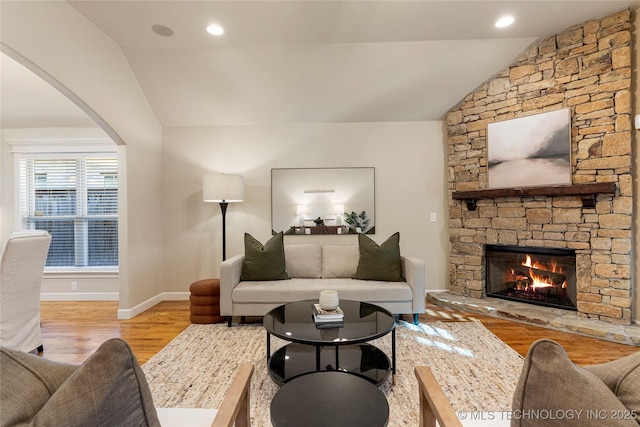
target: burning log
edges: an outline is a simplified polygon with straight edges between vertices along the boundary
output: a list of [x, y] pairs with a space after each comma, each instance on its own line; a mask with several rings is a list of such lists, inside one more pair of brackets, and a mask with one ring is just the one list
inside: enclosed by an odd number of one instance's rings
[[516, 275], [531, 277], [532, 273], [536, 275], [541, 280], [551, 284], [561, 286], [566, 280], [566, 276], [563, 274], [539, 269], [532, 267], [515, 267], [513, 270]]

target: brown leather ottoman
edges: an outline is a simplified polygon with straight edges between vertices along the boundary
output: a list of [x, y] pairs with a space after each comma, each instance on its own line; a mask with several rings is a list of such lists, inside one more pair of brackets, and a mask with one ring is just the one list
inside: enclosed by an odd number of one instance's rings
[[224, 321], [224, 317], [220, 316], [219, 304], [220, 298], [220, 283], [219, 279], [204, 279], [192, 283], [190, 287], [190, 322], [198, 324], [202, 324], [219, 323]]

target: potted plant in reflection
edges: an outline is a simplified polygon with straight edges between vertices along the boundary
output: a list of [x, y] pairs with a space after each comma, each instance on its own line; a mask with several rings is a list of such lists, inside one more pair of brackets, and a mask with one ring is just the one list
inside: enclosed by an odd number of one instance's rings
[[358, 233], [365, 233], [369, 227], [370, 221], [365, 211], [363, 211], [358, 214], [353, 211], [350, 213], [344, 213], [344, 220], [348, 225], [351, 231]]

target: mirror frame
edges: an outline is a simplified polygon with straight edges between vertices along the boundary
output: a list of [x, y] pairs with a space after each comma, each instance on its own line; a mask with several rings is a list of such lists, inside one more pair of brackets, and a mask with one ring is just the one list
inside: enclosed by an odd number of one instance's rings
[[281, 231], [286, 235], [317, 235], [321, 234], [340, 235], [364, 233], [365, 234], [375, 234], [375, 167], [346, 167], [342, 168], [271, 168], [272, 235]]

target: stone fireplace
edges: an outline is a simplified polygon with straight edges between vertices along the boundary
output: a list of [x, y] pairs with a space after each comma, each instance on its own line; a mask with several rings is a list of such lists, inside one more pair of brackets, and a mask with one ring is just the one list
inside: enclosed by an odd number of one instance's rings
[[[575, 272], [568, 275], [576, 294], [567, 297], [572, 301], [579, 316], [624, 325], [631, 324], [632, 283], [631, 272], [633, 182], [631, 172], [631, 26], [629, 9], [613, 15], [589, 21], [538, 41], [509, 66], [470, 94], [447, 114], [447, 129], [450, 255], [449, 266], [451, 294], [480, 299], [488, 295], [487, 278], [493, 268], [487, 260], [487, 248], [510, 246], [519, 251], [547, 250], [575, 254]], [[555, 110], [570, 107], [572, 186], [502, 190], [487, 190], [487, 124]], [[523, 269], [510, 280], [522, 293], [531, 278]], [[562, 288], [554, 285], [554, 293], [563, 293]], [[546, 274], [557, 281], [561, 277]]]

